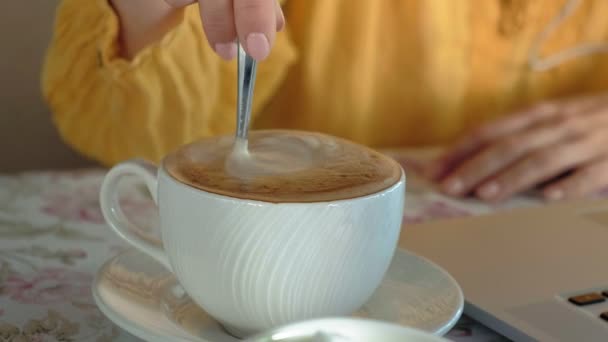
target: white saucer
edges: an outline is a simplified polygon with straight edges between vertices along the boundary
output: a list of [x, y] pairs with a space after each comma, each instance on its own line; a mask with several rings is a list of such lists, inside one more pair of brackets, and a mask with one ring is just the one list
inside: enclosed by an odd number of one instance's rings
[[[102, 312], [116, 324], [130, 333], [147, 341], [234, 342], [238, 340], [225, 332], [219, 324], [189, 299], [172, 274], [154, 260], [135, 250], [130, 250], [114, 257], [104, 264], [98, 272], [92, 288], [95, 301]], [[460, 287], [448, 273], [428, 260], [403, 250], [398, 250], [383, 282], [369, 301], [353, 316], [390, 322], [414, 328], [438, 335], [443, 335], [451, 329], [462, 313], [464, 300]]]

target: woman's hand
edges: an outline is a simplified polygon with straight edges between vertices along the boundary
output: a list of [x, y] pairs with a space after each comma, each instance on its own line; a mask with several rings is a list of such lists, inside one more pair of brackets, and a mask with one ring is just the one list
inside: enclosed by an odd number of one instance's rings
[[285, 22], [283, 14], [277, 0], [163, 0], [168, 4], [175, 8], [183, 7], [198, 2], [200, 9], [202, 21], [206, 36], [211, 47], [223, 58], [229, 60], [235, 57], [237, 52], [235, 40], [238, 38], [246, 52], [258, 61], [265, 59], [269, 54], [275, 38], [276, 32], [282, 29]]
[[432, 177], [440, 183], [443, 191], [454, 196], [463, 196], [472, 193], [483, 200], [498, 201], [543, 184], [543, 195], [550, 200], [577, 198], [592, 194], [608, 186], [608, 95], [601, 95], [542, 103], [522, 112], [486, 125], [464, 139], [455, 147], [435, 162], [430, 172]]

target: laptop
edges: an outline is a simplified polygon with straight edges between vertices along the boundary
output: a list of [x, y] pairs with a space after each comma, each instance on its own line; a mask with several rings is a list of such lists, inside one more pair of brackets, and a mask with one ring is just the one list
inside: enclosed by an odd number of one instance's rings
[[491, 215], [449, 220], [436, 221], [405, 227], [401, 235], [400, 246], [429, 259], [446, 269], [461, 285], [466, 299], [465, 310], [466, 314], [511, 339], [517, 341], [608, 341], [608, 200], [598, 200], [545, 206], [529, 209], [518, 209]]

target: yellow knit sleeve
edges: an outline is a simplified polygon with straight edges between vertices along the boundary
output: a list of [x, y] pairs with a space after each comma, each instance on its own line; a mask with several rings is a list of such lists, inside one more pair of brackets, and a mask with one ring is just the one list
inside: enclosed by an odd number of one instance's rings
[[[183, 144], [205, 136], [229, 133], [234, 129], [236, 101], [236, 62], [225, 62], [215, 55], [206, 42], [196, 6], [190, 6], [184, 12], [184, 19], [160, 41], [146, 48], [130, 61], [118, 57], [118, 19], [107, 0], [63, 0], [57, 11], [54, 33], [46, 58], [42, 78], [43, 94], [53, 113], [53, 119], [64, 140], [85, 155], [108, 165], [133, 157], [142, 157], [157, 162], [169, 151]], [[295, 50], [285, 31], [277, 35], [276, 45], [268, 59], [259, 65], [253, 108], [254, 119], [280, 86], [289, 66], [296, 58]]]

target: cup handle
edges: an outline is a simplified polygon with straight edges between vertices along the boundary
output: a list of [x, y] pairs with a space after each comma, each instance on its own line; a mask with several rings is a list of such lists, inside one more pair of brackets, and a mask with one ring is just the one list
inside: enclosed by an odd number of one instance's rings
[[157, 191], [157, 176], [158, 168], [152, 163], [142, 160], [131, 160], [119, 164], [112, 168], [105, 177], [102, 184], [100, 194], [100, 203], [102, 213], [106, 221], [116, 233], [130, 244], [144, 253], [150, 256], [163, 265], [169, 270], [172, 271], [171, 265], [163, 248], [155, 245], [143, 239], [134, 232], [139, 229], [136, 225], [129, 221], [120, 207], [118, 192], [118, 185], [123, 176], [130, 175], [134, 175], [143, 180], [157, 206], [158, 206]]

